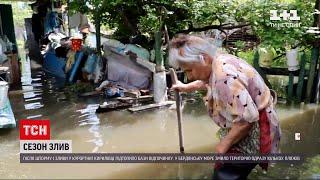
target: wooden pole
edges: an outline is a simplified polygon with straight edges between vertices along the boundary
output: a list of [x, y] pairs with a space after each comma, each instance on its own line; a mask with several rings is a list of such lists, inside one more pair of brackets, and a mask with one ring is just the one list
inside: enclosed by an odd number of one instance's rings
[[[312, 90], [316, 74], [317, 64], [319, 56], [319, 43], [314, 43], [312, 50], [312, 55], [311, 59], [310, 70], [308, 78], [307, 91], [307, 97], [305, 101], [307, 103], [311, 102]], [[320, 15], [316, 13], [314, 13], [314, 18], [313, 27], [320, 27]], [[314, 8], [319, 11], [320, 9], [320, 0], [316, 0]]]
[[[182, 117], [181, 102], [181, 96], [178, 90], [175, 90], [176, 104], [177, 113], [178, 123], [179, 139], [180, 153], [184, 153], [183, 139], [182, 128]], [[169, 69], [170, 73], [172, 82], [172, 84], [176, 84], [178, 80], [175, 70], [172, 68]]]
[[1, 14], [0, 15], [0, 35], [4, 35], [3, 34], [2, 21]]
[[100, 30], [101, 24], [99, 15], [97, 15], [95, 16], [95, 20], [96, 36], [96, 47], [98, 55], [101, 56], [101, 35]]
[[298, 103], [300, 103], [302, 100], [302, 93], [304, 82], [305, 72], [306, 56], [304, 52], [301, 56], [300, 64], [300, 68], [299, 75], [298, 84], [296, 94]]
[[317, 84], [315, 94], [315, 103], [318, 104], [319, 102], [320, 96], [319, 92], [320, 94], [320, 68], [318, 69]]
[[70, 0], [68, 0], [67, 3], [67, 8], [68, 6], [67, 13], [68, 25], [67, 30], [68, 28], [68, 36], [71, 37], [71, 29], [69, 25], [70, 23], [70, 17], [69, 12], [70, 14], [69, 10], [70, 6]]
[[314, 47], [312, 48], [311, 61], [309, 73], [307, 87], [306, 97], [305, 101], [306, 103], [310, 103], [311, 99], [313, 83], [314, 83], [315, 76], [316, 72], [315, 73], [317, 63], [319, 56], [319, 47]]
[[157, 31], [156, 33], [155, 31], [155, 56], [156, 68], [156, 72], [160, 72], [164, 70], [163, 55], [162, 57], [161, 48], [162, 42], [161, 35], [162, 35], [161, 31]]
[[[318, 105], [319, 102], [319, 92], [320, 94], [319, 90], [320, 82], [319, 83], [320, 79], [320, 68], [319, 66], [318, 74], [316, 90], [315, 94], [316, 96], [316, 100], [315, 100]], [[314, 22], [313, 27], [318, 27], [319, 29], [320, 25], [320, 14], [316, 14], [315, 12], [314, 17]], [[315, 10], [316, 8], [319, 12], [320, 8], [320, 0], [316, 0], [315, 5]], [[319, 43], [317, 43], [316, 47], [320, 48], [319, 47]]]
[[287, 103], [291, 103], [293, 98], [293, 86], [294, 76], [292, 72], [289, 72], [289, 76], [288, 89], [287, 99]]
[[[315, 93], [315, 103], [319, 104], [317, 103], [319, 103], [320, 93], [319, 95], [320, 91], [320, 65], [318, 69], [317, 71], [317, 67], [316, 65], [316, 67], [317, 73], [316, 71], [317, 76], [316, 81], [317, 84], [316, 85], [314, 95]], [[319, 57], [319, 50], [318, 52], [318, 59]], [[320, 64], [320, 62], [318, 63]]]
[[165, 51], [166, 57], [164, 59], [164, 63], [165, 67], [168, 67], [168, 56], [170, 48], [170, 40], [167, 27], [165, 23], [164, 26], [164, 31], [163, 29], [164, 33], [165, 40], [167, 47], [166, 45], [166, 49]]

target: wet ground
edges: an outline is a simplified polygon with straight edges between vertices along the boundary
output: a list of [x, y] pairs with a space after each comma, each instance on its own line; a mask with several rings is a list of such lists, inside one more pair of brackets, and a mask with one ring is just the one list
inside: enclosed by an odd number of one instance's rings
[[[176, 114], [174, 110], [164, 109], [133, 114], [125, 110], [98, 114], [93, 111], [104, 98], [72, 98], [66, 99], [61, 86], [61, 81], [50, 76], [40, 70], [31, 72], [28, 62], [26, 60], [23, 71], [23, 90], [10, 92], [10, 99], [16, 119], [51, 119], [51, 139], [62, 140], [73, 140], [73, 152], [81, 152], [85, 153], [94, 152], [126, 152], [130, 153], [137, 152], [147, 153], [152, 152], [179, 152]], [[210, 179], [213, 171], [211, 164], [61, 164], [19, 164], [19, 133], [18, 128], [10, 130], [0, 130], [0, 178], [136, 178], [173, 178], [177, 179], [204, 178]], [[319, 158], [320, 146], [320, 108], [316, 105], [304, 105], [297, 107], [282, 105], [278, 105], [278, 110], [281, 122], [282, 134], [281, 149], [283, 153], [301, 153], [308, 157], [302, 165], [281, 163], [272, 165], [267, 173], [257, 168], [249, 175], [250, 179], [269, 179], [274, 178], [278, 179], [317, 178], [316, 174], [320, 168]], [[218, 141], [215, 134], [218, 128], [207, 115], [206, 109], [201, 101], [190, 102], [185, 104], [183, 115], [183, 130], [186, 152], [213, 152], [214, 146]], [[294, 133], [301, 133], [301, 141], [295, 141]]]

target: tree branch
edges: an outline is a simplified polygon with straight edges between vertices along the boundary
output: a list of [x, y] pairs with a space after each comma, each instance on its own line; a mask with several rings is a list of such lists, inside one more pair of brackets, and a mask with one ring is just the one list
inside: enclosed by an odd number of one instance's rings
[[233, 29], [240, 28], [251, 25], [249, 24], [245, 24], [230, 26], [225, 26], [230, 24], [224, 24], [222, 25], [212, 25], [199, 28], [194, 28], [192, 27], [186, 30], [179, 31], [176, 33], [183, 33], [198, 32], [210, 30], [212, 29], [227, 30]]

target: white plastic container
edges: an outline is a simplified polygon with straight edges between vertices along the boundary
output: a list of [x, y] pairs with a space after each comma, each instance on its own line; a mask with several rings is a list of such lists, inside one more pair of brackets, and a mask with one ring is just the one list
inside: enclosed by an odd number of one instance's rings
[[298, 59], [298, 48], [294, 49], [292, 49], [286, 52], [287, 62], [288, 70], [291, 71], [295, 71], [299, 69], [299, 63], [297, 59]]
[[166, 101], [167, 99], [167, 92], [166, 79], [166, 75], [165, 71], [162, 72], [154, 73], [153, 79], [154, 79], [153, 83], [154, 87], [154, 102], [157, 103], [161, 103]]
[[8, 98], [8, 88], [9, 90], [8, 83], [5, 81], [0, 81], [0, 109], [1, 109], [5, 108]]

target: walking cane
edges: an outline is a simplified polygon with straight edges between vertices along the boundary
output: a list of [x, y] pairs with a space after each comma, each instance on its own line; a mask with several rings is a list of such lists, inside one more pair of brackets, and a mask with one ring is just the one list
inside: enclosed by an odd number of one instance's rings
[[[182, 125], [181, 120], [182, 120], [181, 103], [181, 96], [179, 92], [179, 90], [175, 90], [176, 104], [177, 115], [178, 121], [179, 140], [180, 152], [180, 153], [184, 153], [183, 140], [182, 129]], [[172, 68], [169, 69], [172, 82], [172, 84], [176, 84], [178, 80], [175, 70]]]

